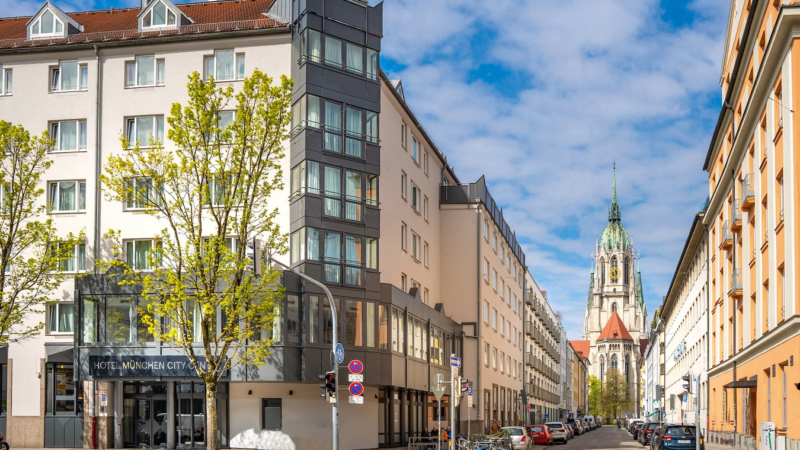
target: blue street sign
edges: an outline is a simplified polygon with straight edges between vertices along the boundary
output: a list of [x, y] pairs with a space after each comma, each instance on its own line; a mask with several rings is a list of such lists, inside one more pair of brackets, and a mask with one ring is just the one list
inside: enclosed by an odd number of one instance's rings
[[687, 393], [686, 395], [685, 393], [683, 396], [683, 403], [687, 403], [688, 397]]
[[550, 416], [548, 414], [544, 414], [544, 419], [546, 419]]
[[474, 387], [470, 386], [468, 388], [468, 396], [472, 396], [473, 394], [473, 388]]
[[341, 343], [337, 343], [337, 345], [335, 349], [335, 355], [337, 363], [338, 364], [342, 364], [344, 360], [344, 349]]
[[451, 356], [450, 359], [450, 365], [454, 367], [461, 367], [461, 359], [455, 356]]

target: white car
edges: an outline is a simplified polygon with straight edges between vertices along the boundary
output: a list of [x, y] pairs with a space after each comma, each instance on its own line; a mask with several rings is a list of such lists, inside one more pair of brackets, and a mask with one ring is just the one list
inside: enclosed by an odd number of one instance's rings
[[548, 422], [544, 424], [546, 425], [553, 436], [553, 441], [559, 441], [566, 444], [568, 440], [568, 433], [565, 425], [561, 422]]
[[528, 438], [524, 427], [518, 427], [515, 426], [511, 427], [504, 427], [500, 429], [508, 431], [510, 436], [512, 440], [512, 450], [528, 450], [533, 447], [532, 440]]

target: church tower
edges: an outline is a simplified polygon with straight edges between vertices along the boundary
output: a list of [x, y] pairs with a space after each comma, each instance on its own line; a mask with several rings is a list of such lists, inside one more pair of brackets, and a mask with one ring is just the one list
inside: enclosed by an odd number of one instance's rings
[[632, 401], [631, 412], [636, 410], [638, 391], [638, 377], [635, 371], [642, 356], [642, 350], [647, 342], [646, 320], [647, 316], [642, 287], [641, 272], [638, 268], [634, 271], [634, 245], [622, 223], [622, 212], [617, 200], [616, 176], [614, 167], [612, 190], [612, 200], [608, 210], [608, 222], [601, 236], [597, 239], [591, 265], [589, 290], [584, 320], [583, 341], [573, 341], [573, 347], [585, 349], [583, 353], [590, 363], [589, 373], [603, 381], [609, 369], [616, 368], [627, 381]]

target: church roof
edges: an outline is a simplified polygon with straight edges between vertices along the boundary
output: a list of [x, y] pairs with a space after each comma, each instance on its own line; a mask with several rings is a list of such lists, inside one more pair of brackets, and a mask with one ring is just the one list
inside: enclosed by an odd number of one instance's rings
[[644, 358], [649, 341], [649, 339], [641, 338], [640, 339], [640, 351], [642, 358]]
[[576, 353], [582, 358], [589, 358], [590, 354], [590, 340], [573, 340], [569, 341]]
[[628, 340], [633, 341], [632, 337], [626, 328], [617, 312], [615, 310], [611, 315], [603, 330], [597, 340], [600, 341], [611, 339], [616, 340]]

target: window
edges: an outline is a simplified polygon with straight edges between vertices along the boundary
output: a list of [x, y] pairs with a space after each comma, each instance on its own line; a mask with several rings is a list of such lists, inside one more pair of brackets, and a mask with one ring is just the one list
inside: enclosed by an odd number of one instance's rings
[[418, 213], [420, 209], [419, 198], [419, 190], [416, 185], [412, 182], [411, 183], [411, 204], [414, 209], [415, 209]]
[[87, 146], [87, 121], [74, 120], [50, 123], [50, 138], [56, 140], [52, 151], [71, 151], [86, 150]]
[[413, 136], [412, 137], [412, 151], [411, 155], [413, 160], [418, 164], [419, 164], [419, 156], [418, 143], [417, 139]]
[[403, 292], [407, 292], [407, 275], [405, 274], [401, 274], [401, 288]]
[[429, 267], [429, 245], [426, 241], [423, 246], [423, 262], [425, 267]]
[[506, 323], [504, 315], [501, 314], [500, 317], [500, 326], [501, 324], [500, 330], [500, 334], [501, 336], [505, 336], [506, 334]]
[[401, 248], [405, 251], [407, 251], [406, 237], [407, 233], [407, 227], [405, 223], [401, 223]]
[[50, 245], [53, 255], [63, 256], [59, 261], [59, 265], [58, 270], [61, 272], [67, 272], [71, 273], [85, 271], [85, 244], [76, 244], [73, 248], [71, 252], [60, 243], [54, 243]]
[[205, 57], [205, 78], [208, 82], [212, 77], [216, 81], [231, 81], [244, 79], [245, 73], [245, 58], [244, 54], [235, 54], [233, 50], [217, 50], [214, 55]]
[[366, 75], [368, 79], [374, 80], [378, 79], [379, 58], [377, 50], [367, 49], [367, 68]]
[[366, 238], [366, 265], [367, 269], [378, 269], [378, 240], [375, 238]]
[[423, 201], [423, 216], [426, 221], [429, 220], [428, 209], [428, 197], [426, 196], [424, 196]]
[[48, 9], [34, 22], [31, 28], [31, 38], [44, 37], [51, 37], [55, 35], [63, 35], [64, 29], [64, 24], [60, 19], [56, 17], [54, 13]]
[[142, 28], [159, 27], [164, 27], [175, 26], [177, 23], [177, 19], [175, 13], [162, 2], [158, 2], [147, 13], [142, 20]]
[[489, 344], [485, 342], [484, 345], [484, 363], [488, 368], [489, 362]]
[[407, 197], [406, 187], [407, 183], [407, 177], [405, 173], [406, 172], [401, 172], [401, 195], [403, 199], [406, 199]]
[[324, 232], [323, 244], [323, 255], [325, 278], [325, 282], [336, 283], [341, 283], [341, 236], [339, 233], [329, 232]]
[[282, 426], [282, 399], [278, 398], [264, 398], [262, 401], [262, 429], [279, 430]]
[[305, 259], [312, 260], [319, 260], [319, 230], [315, 228], [305, 227], [292, 233], [290, 240], [291, 256], [291, 263], [293, 264]]
[[420, 239], [419, 236], [415, 233], [413, 232], [411, 233], [412, 241], [411, 255], [414, 259], [419, 260], [419, 253], [418, 251]]
[[165, 61], [162, 59], [157, 59], [152, 55], [147, 56], [138, 56], [134, 61], [126, 63], [126, 87], [159, 86], [164, 85], [165, 69]]
[[429, 304], [429, 289], [425, 287], [424, 292], [423, 299], [423, 303], [428, 304]]
[[373, 206], [378, 206], [378, 177], [375, 175], [367, 175], [366, 182], [366, 204]]
[[74, 303], [57, 303], [49, 306], [48, 329], [50, 333], [74, 333]]
[[492, 350], [492, 367], [495, 369], [497, 369], [497, 349], [493, 347]]
[[62, 61], [58, 67], [51, 68], [51, 91], [55, 92], [84, 90], [88, 90], [88, 65], [79, 63], [78, 61]]
[[492, 274], [492, 287], [496, 292], [497, 290], [497, 271], [493, 269]]
[[160, 264], [160, 256], [158, 252], [160, 245], [149, 239], [143, 240], [135, 240], [125, 241], [124, 245], [126, 256], [126, 261], [129, 267], [136, 270], [150, 270], [156, 265]]
[[151, 139], [155, 142], [163, 142], [164, 136], [164, 120], [163, 116], [145, 116], [127, 119], [127, 132], [126, 136], [131, 146], [137, 145], [143, 148], [151, 147]]
[[375, 144], [379, 143], [379, 136], [378, 113], [370, 111], [366, 111], [365, 130], [365, 136], [367, 141]]
[[504, 290], [505, 292], [504, 285], [504, 281], [501, 277], [500, 280], [500, 284], [499, 295], [502, 300], [504, 297]]
[[53, 182], [49, 184], [49, 206], [50, 212], [72, 212], [85, 211], [86, 205], [86, 181], [60, 181], [58, 182]]
[[492, 313], [492, 324], [493, 330], [497, 331], [497, 309], [495, 308], [493, 308]]
[[484, 322], [488, 324], [489, 322], [489, 315], [488, 317], [489, 306], [488, 301], [485, 301], [484, 299], [483, 310], [483, 318]]
[[488, 260], [485, 259], [484, 261], [483, 268], [483, 276], [484, 280], [488, 283], [489, 279], [489, 265]]
[[163, 205], [163, 198], [159, 191], [154, 184], [151, 178], [145, 177], [139, 177], [128, 180], [128, 185], [127, 200], [125, 204], [127, 210], [134, 210], [150, 208]]
[[403, 148], [407, 148], [407, 127], [405, 123], [401, 123], [401, 132], [400, 130], [401, 136], [401, 144]]
[[428, 154], [427, 152], [423, 152], [423, 169], [425, 174], [428, 175]]
[[492, 247], [495, 252], [497, 252], [497, 242], [498, 242], [496, 233], [493, 233], [493, 238]]
[[[512, 295], [512, 294], [510, 286], [508, 286], [507, 289], [507, 293], [506, 298], [507, 304], [511, 305]], [[514, 304], [516, 303], [515, 301]]]
[[13, 91], [13, 72], [11, 68], [4, 68], [3, 65], [0, 65], [0, 95], [12, 95]]
[[782, 421], [784, 429], [788, 428], [788, 415], [787, 392], [787, 382], [786, 365], [780, 365], [782, 381]]
[[505, 359], [505, 353], [501, 351], [500, 354], [500, 372], [503, 373], [504, 373]]

